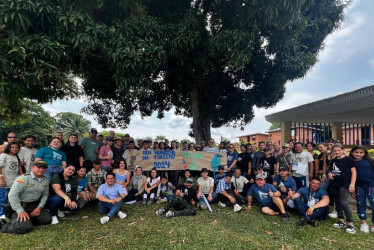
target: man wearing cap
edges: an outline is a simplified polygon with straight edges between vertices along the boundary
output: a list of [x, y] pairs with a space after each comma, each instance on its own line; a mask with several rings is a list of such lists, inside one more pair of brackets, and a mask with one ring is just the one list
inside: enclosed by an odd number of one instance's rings
[[310, 223], [313, 227], [317, 226], [317, 220], [323, 220], [327, 218], [329, 209], [329, 197], [326, 191], [320, 188], [321, 182], [318, 177], [311, 178], [310, 187], [304, 187], [298, 190], [292, 197], [293, 200], [298, 211], [304, 218], [298, 221], [299, 225], [303, 226]]
[[198, 188], [198, 192], [197, 196], [199, 203], [201, 209], [206, 209], [208, 208], [202, 196], [203, 194], [209, 202], [211, 202], [217, 197], [213, 197], [214, 187], [214, 180], [213, 178], [208, 176], [209, 172], [207, 168], [202, 168], [201, 173], [202, 176], [197, 180]]
[[[156, 211], [156, 215], [158, 216], [166, 213], [166, 218], [176, 217], [181, 216], [191, 216], [196, 214], [196, 210], [193, 206], [195, 205], [196, 201], [196, 191], [193, 187], [193, 179], [188, 177], [183, 185], [179, 185], [176, 189], [176, 193], [174, 198], [169, 202], [167, 206]], [[171, 211], [172, 207], [176, 210], [175, 212]]]
[[87, 177], [88, 187], [90, 195], [90, 200], [96, 200], [96, 196], [99, 186], [105, 182], [107, 172], [106, 171], [101, 169], [101, 160], [97, 159], [93, 161], [93, 168], [87, 173]]
[[[274, 186], [270, 184], [265, 182], [265, 177], [261, 174], [256, 174], [256, 181], [254, 185], [252, 185], [248, 193], [248, 205], [247, 210], [251, 210], [252, 201], [254, 195], [261, 206], [261, 212], [268, 215], [276, 215], [280, 214], [284, 222], [287, 222], [289, 218], [289, 213], [286, 213], [282, 200], [280, 198], [281, 194]], [[279, 212], [276, 211], [281, 211]]]
[[290, 196], [291, 198], [295, 193], [297, 189], [296, 188], [296, 183], [294, 179], [292, 177], [288, 176], [289, 172], [289, 169], [287, 165], [283, 166], [279, 169], [279, 175], [275, 175], [273, 179], [273, 186], [278, 189], [281, 193], [280, 197], [284, 205], [286, 205], [291, 208], [294, 208], [294, 204], [292, 200], [290, 200]]
[[[123, 148], [122, 147], [123, 141], [121, 137], [122, 136], [118, 136], [114, 138], [114, 143], [111, 147], [111, 149], [113, 153], [113, 158], [112, 158], [114, 163], [116, 163], [116, 159], [117, 160], [121, 159], [124, 152]], [[115, 164], [114, 168], [118, 168], [119, 166]]]
[[124, 140], [121, 147], [122, 147], [122, 148], [124, 152], [129, 148], [130, 136], [127, 132], [124, 136]]
[[22, 234], [33, 230], [33, 225], [46, 225], [51, 223], [52, 218], [48, 211], [44, 209], [45, 204], [48, 198], [49, 190], [49, 181], [44, 175], [46, 172], [48, 165], [45, 161], [37, 161], [32, 166], [30, 174], [25, 174], [17, 178], [10, 189], [9, 198], [10, 205], [13, 211], [11, 218], [11, 222], [3, 225], [1, 229], [3, 233], [11, 233]]
[[223, 208], [227, 206], [233, 206], [235, 212], [239, 212], [242, 208], [241, 206], [237, 204], [237, 201], [241, 199], [233, 193], [232, 180], [232, 175], [228, 172], [225, 177], [218, 182], [216, 193], [217, 191], [219, 203], [218, 204], [219, 207]]
[[[85, 165], [91, 165], [93, 161], [97, 159], [98, 157], [100, 142], [96, 140], [97, 131], [95, 128], [91, 128], [89, 131], [89, 137], [82, 138], [79, 144], [82, 148], [84, 152], [84, 155]], [[86, 169], [89, 170], [91, 169]]]
[[284, 143], [282, 147], [282, 152], [276, 156], [277, 160], [277, 163], [275, 169], [275, 174], [277, 175], [279, 174], [279, 170], [280, 168], [289, 167], [289, 165], [291, 161], [290, 147], [288, 143]]

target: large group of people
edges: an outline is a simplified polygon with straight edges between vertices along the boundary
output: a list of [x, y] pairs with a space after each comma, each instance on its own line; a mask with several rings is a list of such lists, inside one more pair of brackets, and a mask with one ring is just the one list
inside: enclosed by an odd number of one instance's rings
[[[252, 209], [252, 204], [256, 203], [264, 215], [279, 215], [284, 222], [288, 221], [292, 211], [297, 211], [301, 216], [297, 223], [301, 226], [310, 225], [317, 226], [318, 221], [325, 220], [328, 216], [338, 219], [333, 227], [344, 228], [347, 233], [355, 234], [356, 230], [348, 200], [350, 195], [357, 200], [357, 211], [361, 222], [360, 231], [367, 233], [374, 232], [374, 216], [371, 229], [367, 223], [366, 204], [367, 197], [374, 210], [374, 160], [370, 157], [366, 148], [360, 145], [353, 147], [348, 154], [342, 144], [333, 140], [315, 145], [312, 141], [306, 144], [290, 141], [281, 146], [277, 143], [261, 142], [257, 145], [246, 144], [240, 145], [240, 151], [236, 150], [233, 144], [221, 142], [216, 147], [214, 139], [199, 144], [173, 141], [152, 142], [148, 140], [137, 140], [137, 146], [128, 133], [123, 138], [112, 131], [106, 139], [93, 128], [89, 132], [89, 136], [78, 142], [78, 135], [72, 133], [65, 144], [62, 132], [56, 132], [48, 147], [34, 148], [37, 139], [31, 135], [25, 137], [22, 144], [18, 142], [18, 135], [13, 132], [9, 133], [6, 142], [0, 146], [0, 228], [3, 233], [25, 233], [33, 229], [34, 225], [55, 224], [59, 223], [58, 219], [85, 206], [97, 204], [99, 213], [103, 215], [100, 220], [103, 225], [117, 215], [121, 219], [125, 219], [128, 215], [122, 211], [122, 205], [138, 202], [145, 206], [150, 206], [154, 203], [167, 205], [156, 210], [157, 217], [164, 214], [168, 217], [191, 216], [196, 214], [197, 209], [212, 209], [211, 204], [216, 202], [221, 209], [231, 207], [236, 212]], [[198, 171], [183, 170], [159, 171], [155, 169], [143, 171], [142, 166], [136, 165], [130, 170], [126, 160], [132, 155], [133, 150], [176, 150], [199, 151], [227, 154], [227, 163], [219, 166], [216, 174], [205, 167]]]

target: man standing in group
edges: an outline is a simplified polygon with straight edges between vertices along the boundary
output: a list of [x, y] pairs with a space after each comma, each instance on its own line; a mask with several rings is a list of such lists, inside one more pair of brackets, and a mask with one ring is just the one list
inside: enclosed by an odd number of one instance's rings
[[303, 151], [303, 144], [300, 142], [295, 142], [294, 147], [295, 153], [291, 155], [290, 167], [290, 171], [292, 175], [296, 182], [297, 188], [298, 189], [309, 186], [309, 179], [313, 177], [314, 170], [313, 157], [309, 152], [305, 151]]
[[259, 149], [258, 151], [254, 153], [252, 161], [252, 168], [255, 169], [261, 167], [260, 163], [262, 158], [265, 157], [264, 148], [265, 150], [265, 144], [262, 140], [258, 145]]
[[64, 141], [63, 132], [59, 131], [56, 131], [55, 133], [55, 137], [59, 138], [61, 142], [61, 145], [65, 144], [64, 143]]
[[237, 166], [238, 158], [238, 153], [236, 152], [233, 144], [229, 144], [228, 148], [227, 157], [227, 161], [228, 173], [229, 171], [232, 175], [233, 174]]
[[127, 132], [124, 136], [124, 140], [121, 147], [122, 147], [124, 153], [128, 148], [129, 150], [130, 136]]
[[16, 133], [12, 132], [10, 132], [9, 134], [8, 132], [7, 139], [2, 146], [1, 144], [0, 147], [0, 154], [3, 153], [4, 150], [6, 146], [9, 142], [18, 142], [18, 135]]
[[79, 144], [82, 148], [84, 152], [84, 157], [85, 163], [83, 164], [87, 167], [87, 171], [91, 170], [92, 166], [92, 162], [98, 158], [100, 143], [97, 139], [96, 141], [97, 130], [95, 128], [91, 128], [89, 131], [89, 137], [82, 138], [82, 139]]
[[88, 187], [90, 195], [90, 200], [96, 200], [97, 192], [99, 186], [105, 182], [106, 175], [107, 173], [106, 171], [101, 169], [101, 160], [97, 159], [93, 161], [93, 168], [87, 173], [87, 177]]
[[214, 146], [214, 142], [215, 142], [213, 138], [209, 138], [211, 139], [208, 142], [208, 146], [204, 147], [203, 150], [204, 152], [208, 152], [217, 153], [219, 152], [217, 148], [217, 147]]
[[283, 221], [287, 222], [289, 218], [289, 213], [286, 213], [282, 200], [280, 199], [281, 193], [272, 185], [265, 182], [265, 177], [261, 174], [256, 174], [256, 181], [254, 185], [252, 185], [248, 193], [248, 205], [247, 210], [251, 210], [252, 201], [254, 195], [261, 207], [261, 213], [268, 215], [279, 215], [279, 210]]
[[33, 225], [43, 225], [50, 224], [52, 220], [50, 213], [44, 207], [49, 195], [49, 181], [44, 175], [48, 167], [47, 163], [43, 161], [37, 161], [32, 166], [30, 174], [25, 174], [17, 178], [14, 182], [9, 193], [9, 199], [10, 205], [13, 211], [10, 223], [5, 223], [1, 220], [0, 225], [3, 224], [1, 228], [3, 233], [8, 233], [23, 234], [33, 230]]
[[310, 223], [313, 227], [317, 226], [317, 220], [323, 220], [327, 218], [329, 209], [329, 198], [327, 192], [323, 189], [320, 188], [321, 182], [319, 178], [315, 177], [311, 178], [310, 187], [304, 187], [298, 190], [292, 197], [293, 200], [298, 211], [304, 218], [298, 221], [299, 225], [303, 226]]
[[108, 214], [100, 219], [101, 224], [106, 224], [116, 213], [121, 219], [125, 219], [127, 215], [124, 212], [120, 211], [121, 205], [122, 207], [123, 200], [127, 194], [127, 191], [120, 185], [115, 182], [115, 174], [109, 172], [106, 176], [106, 183], [100, 186], [97, 192], [97, 198], [100, 202], [99, 203], [99, 214]]

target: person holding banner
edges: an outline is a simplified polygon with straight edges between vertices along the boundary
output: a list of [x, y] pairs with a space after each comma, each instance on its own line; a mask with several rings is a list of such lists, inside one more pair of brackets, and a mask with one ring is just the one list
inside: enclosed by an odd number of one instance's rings
[[203, 209], [207, 209], [208, 207], [203, 198], [202, 195], [204, 195], [208, 201], [209, 202], [213, 202], [216, 197], [213, 197], [214, 185], [214, 180], [213, 178], [208, 176], [209, 172], [207, 168], [202, 168], [201, 173], [202, 177], [198, 178], [197, 182], [198, 184], [198, 192], [197, 196], [199, 203], [200, 208]]

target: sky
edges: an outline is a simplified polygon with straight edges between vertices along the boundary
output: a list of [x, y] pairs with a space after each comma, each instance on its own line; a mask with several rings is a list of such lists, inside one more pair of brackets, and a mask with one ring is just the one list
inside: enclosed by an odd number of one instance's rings
[[[345, 18], [339, 29], [326, 38], [324, 48], [318, 56], [318, 61], [305, 77], [286, 84], [286, 92], [283, 99], [273, 107], [267, 109], [254, 107], [255, 116], [251, 123], [245, 126], [243, 131], [238, 128], [223, 127], [219, 128], [213, 128], [211, 132], [212, 136], [216, 141], [220, 141], [222, 136], [233, 142], [239, 141], [238, 136], [260, 132], [264, 133], [268, 130], [271, 124], [265, 120], [265, 116], [280, 111], [354, 90], [374, 84], [374, 1], [370, 0], [353, 0], [352, 4], [346, 9]], [[143, 138], [147, 136], [154, 138], [158, 135], [164, 135], [170, 140], [176, 139], [180, 140], [186, 138], [192, 140], [188, 135], [191, 118], [175, 115], [172, 110], [165, 113], [165, 117], [160, 120], [155, 112], [149, 117], [142, 119], [139, 113], [134, 114], [127, 129], [113, 128], [106, 128], [122, 133], [128, 133], [135, 138]], [[59, 100], [42, 106], [53, 115], [61, 112], [71, 112], [80, 113], [81, 109], [87, 105], [82, 98], [78, 100]], [[100, 131], [104, 129], [89, 115], [82, 113], [84, 117], [92, 122], [92, 126]]]

